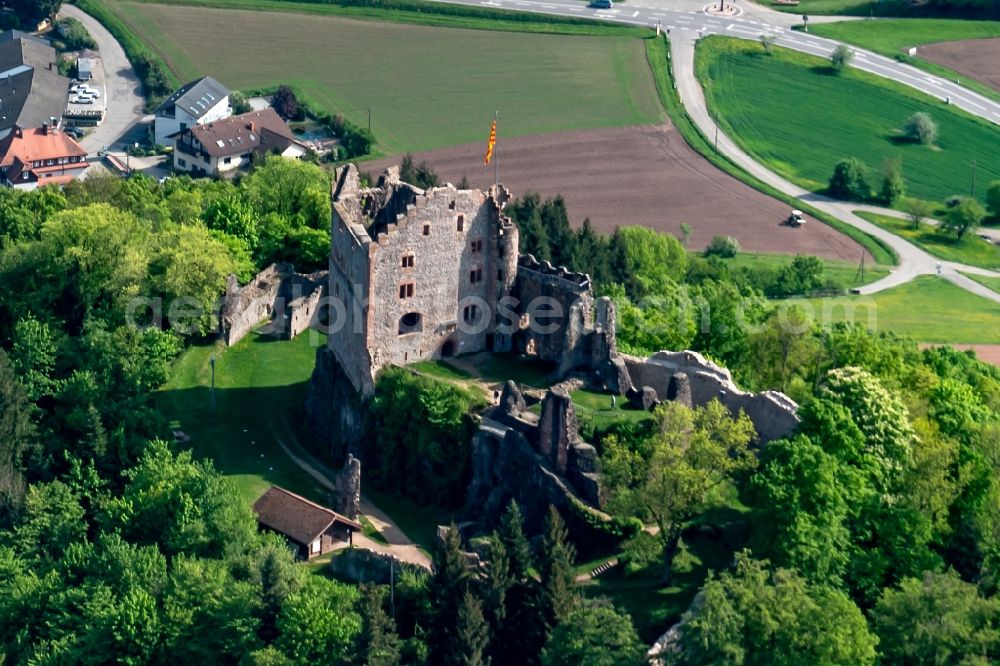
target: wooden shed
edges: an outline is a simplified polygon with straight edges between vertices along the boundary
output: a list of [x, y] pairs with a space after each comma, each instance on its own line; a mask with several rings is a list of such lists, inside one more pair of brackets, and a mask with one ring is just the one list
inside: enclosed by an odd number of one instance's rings
[[272, 485], [254, 504], [253, 508], [259, 523], [263, 528], [282, 534], [296, 547], [298, 558], [306, 560], [327, 553], [344, 544], [351, 545], [353, 532], [362, 530], [361, 524], [342, 515], [283, 488]]

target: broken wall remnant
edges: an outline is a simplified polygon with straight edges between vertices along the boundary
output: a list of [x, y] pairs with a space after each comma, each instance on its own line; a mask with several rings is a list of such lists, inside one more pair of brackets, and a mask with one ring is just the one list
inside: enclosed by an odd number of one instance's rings
[[645, 359], [624, 354], [623, 358], [634, 385], [652, 388], [661, 398], [678, 400], [690, 406], [703, 406], [715, 397], [734, 414], [742, 410], [752, 422], [761, 443], [790, 436], [798, 425], [797, 404], [783, 393], [772, 391], [753, 393], [741, 390], [734, 382], [729, 371], [705, 359], [701, 354], [691, 351], [673, 352], [661, 351]]
[[320, 326], [322, 318], [321, 305], [327, 289], [328, 273], [323, 271], [307, 275], [296, 273], [292, 264], [280, 262], [266, 267], [244, 286], [240, 286], [235, 275], [229, 275], [219, 315], [219, 333], [227, 346], [233, 346], [262, 321], [271, 320], [271, 324], [262, 331], [282, 338], [293, 338], [308, 328]]

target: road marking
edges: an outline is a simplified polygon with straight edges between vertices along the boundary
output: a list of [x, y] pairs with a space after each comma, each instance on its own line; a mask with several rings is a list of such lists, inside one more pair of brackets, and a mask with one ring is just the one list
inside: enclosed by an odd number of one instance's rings
[[636, 11], [631, 15], [633, 18], [638, 16], [639, 15], [639, 11]]

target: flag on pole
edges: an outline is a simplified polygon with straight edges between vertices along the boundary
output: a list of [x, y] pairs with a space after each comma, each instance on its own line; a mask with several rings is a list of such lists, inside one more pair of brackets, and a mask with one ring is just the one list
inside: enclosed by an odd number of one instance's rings
[[489, 165], [493, 156], [496, 139], [497, 122], [495, 118], [492, 124], [484, 161], [484, 165]]

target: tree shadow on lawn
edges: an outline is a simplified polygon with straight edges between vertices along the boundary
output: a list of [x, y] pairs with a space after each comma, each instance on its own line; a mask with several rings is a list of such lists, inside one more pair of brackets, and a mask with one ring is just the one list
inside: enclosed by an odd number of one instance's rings
[[[323, 504], [331, 504], [333, 493], [293, 462], [277, 442], [295, 436], [290, 429], [293, 420], [302, 418], [302, 408], [307, 382], [289, 385], [251, 388], [216, 388], [214, 412], [210, 388], [204, 386], [160, 391], [156, 397], [156, 404], [166, 418], [189, 437], [190, 441], [177, 444], [178, 450], [191, 449], [195, 458], [209, 458], [217, 470], [233, 479], [246, 499], [251, 502], [272, 484], [276, 484]], [[290, 445], [298, 446], [298, 442], [285, 442]]]
[[823, 76], [829, 76], [836, 77], [841, 75], [842, 71], [830, 65], [816, 65], [809, 68], [812, 73]]
[[[273, 483], [330, 508], [336, 509], [335, 494], [297, 464], [279, 444], [279, 440], [297, 456], [333, 482], [339, 466], [305, 430], [303, 404], [308, 382], [252, 388], [216, 388], [214, 413], [211, 407], [211, 392], [209, 387], [163, 390], [156, 395], [157, 406], [172, 425], [190, 437], [190, 441], [176, 444], [176, 450], [192, 449], [195, 459], [208, 459], [220, 473], [232, 479], [247, 502], [252, 503]], [[363, 481], [362, 492], [381, 509], [417, 544], [427, 549], [432, 548], [436, 525], [448, 523], [452, 515], [434, 507], [419, 506], [409, 500], [390, 496]]]

